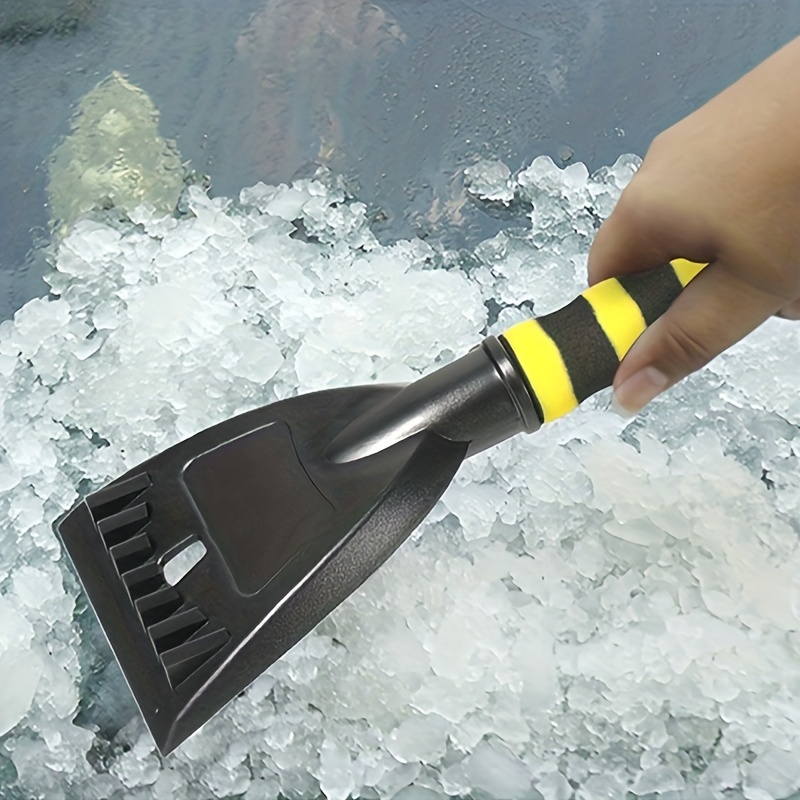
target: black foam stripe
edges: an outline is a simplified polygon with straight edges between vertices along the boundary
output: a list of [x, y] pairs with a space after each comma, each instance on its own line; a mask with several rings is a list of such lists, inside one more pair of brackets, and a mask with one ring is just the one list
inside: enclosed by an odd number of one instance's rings
[[539, 324], [555, 343], [558, 348], [570, 379], [576, 399], [580, 402], [610, 385], [619, 363], [615, 349], [597, 319], [591, 305], [583, 296], [579, 296], [568, 305], [556, 312], [538, 319]]
[[681, 292], [683, 287], [674, 270], [669, 263], [660, 268], [648, 272], [631, 274], [618, 278], [619, 282], [639, 307], [648, 327], [665, 312]]

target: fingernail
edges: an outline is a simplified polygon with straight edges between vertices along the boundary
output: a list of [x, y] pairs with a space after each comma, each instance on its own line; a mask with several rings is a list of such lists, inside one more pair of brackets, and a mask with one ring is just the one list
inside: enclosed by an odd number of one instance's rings
[[670, 380], [659, 370], [651, 365], [635, 373], [622, 383], [614, 392], [611, 404], [611, 409], [625, 418], [630, 418], [637, 413], [655, 397], [667, 388]]
[[619, 402], [615, 393], [613, 393], [609, 409], [624, 419], [630, 419], [635, 416], [635, 412], [630, 411], [622, 406]]

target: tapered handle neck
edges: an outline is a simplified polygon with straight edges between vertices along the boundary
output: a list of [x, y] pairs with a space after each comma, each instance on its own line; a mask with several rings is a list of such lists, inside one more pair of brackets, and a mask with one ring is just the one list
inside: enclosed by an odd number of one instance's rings
[[369, 456], [423, 431], [430, 431], [448, 440], [467, 443], [469, 456], [521, 432], [534, 432], [542, 423], [532, 394], [524, 382], [520, 369], [504, 345], [496, 337], [489, 337], [466, 355], [405, 387], [383, 405], [356, 420], [336, 437], [326, 451], [326, 457], [337, 464]]

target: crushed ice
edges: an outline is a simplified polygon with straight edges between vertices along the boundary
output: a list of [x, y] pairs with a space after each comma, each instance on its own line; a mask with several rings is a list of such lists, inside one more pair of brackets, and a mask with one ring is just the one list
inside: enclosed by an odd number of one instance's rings
[[213, 199], [194, 186], [178, 219], [141, 207], [123, 222], [108, 213], [78, 222], [58, 249], [49, 298], [33, 300], [0, 327], [0, 703], [0, 795], [97, 798], [350, 797], [426, 800], [449, 796], [517, 800], [600, 800], [604, 798], [787, 798], [800, 787], [800, 513], [800, 327], [773, 321], [630, 422], [606, 412], [604, 397], [531, 437], [520, 437], [468, 461], [428, 521], [377, 575], [175, 754], [163, 762], [131, 706], [50, 526], [79, 496], [173, 442], [230, 415], [302, 391], [370, 381], [406, 381], [468, 350], [483, 335], [566, 302], [584, 286], [586, 254], [595, 230], [639, 164], [632, 155], [591, 176], [580, 162], [561, 170], [546, 157], [514, 176], [502, 165], [481, 162], [467, 175], [471, 191], [516, 213], [519, 221], [469, 255], [442, 252], [420, 240], [381, 246], [369, 230], [366, 209], [329, 180], [246, 188], [237, 200]]

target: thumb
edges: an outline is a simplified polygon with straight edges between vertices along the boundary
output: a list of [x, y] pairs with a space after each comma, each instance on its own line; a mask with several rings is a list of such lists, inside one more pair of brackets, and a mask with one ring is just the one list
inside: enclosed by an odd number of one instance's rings
[[738, 276], [721, 261], [716, 261], [705, 268], [683, 291], [669, 309], [642, 334], [622, 361], [614, 379], [614, 406], [626, 416], [636, 413], [657, 395], [701, 367], [756, 328], [786, 303], [780, 297], [755, 287]]
[[782, 307], [778, 313], [777, 311], [777, 316], [787, 320], [800, 321], [800, 298]]

